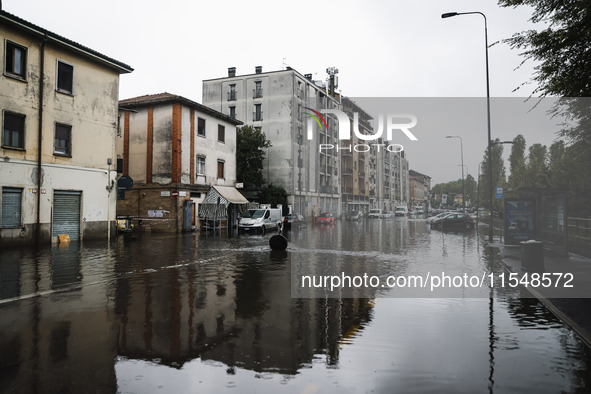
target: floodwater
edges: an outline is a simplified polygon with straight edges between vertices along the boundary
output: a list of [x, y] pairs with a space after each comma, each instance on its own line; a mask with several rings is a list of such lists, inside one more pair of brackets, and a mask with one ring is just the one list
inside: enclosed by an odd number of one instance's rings
[[444, 233], [429, 229], [423, 219], [395, 219], [339, 221], [333, 227], [309, 227], [286, 234], [290, 242], [287, 252], [270, 252], [269, 235], [232, 238], [195, 234], [121, 238], [109, 245], [94, 242], [34, 251], [28, 248], [0, 250], [0, 391], [20, 393], [81, 393], [85, 392], [156, 393], [173, 392], [288, 393], [442, 393], [589, 392], [591, 388], [591, 352], [571, 331], [534, 299], [520, 298], [519, 289], [484, 289], [481, 297], [399, 297], [380, 287], [367, 298], [324, 292], [305, 298], [292, 298], [294, 267], [312, 267], [313, 272], [326, 272], [326, 267], [362, 267], [380, 275], [442, 270], [472, 273], [500, 271], [494, 252], [485, 247], [477, 233]]

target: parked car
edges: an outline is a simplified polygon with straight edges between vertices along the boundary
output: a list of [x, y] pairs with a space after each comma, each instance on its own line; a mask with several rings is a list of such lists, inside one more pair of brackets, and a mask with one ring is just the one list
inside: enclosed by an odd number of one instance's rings
[[281, 229], [282, 221], [282, 213], [280, 208], [269, 208], [265, 209], [252, 209], [245, 211], [242, 218], [239, 222], [239, 232], [260, 232], [263, 234], [270, 230], [277, 230]]
[[474, 227], [474, 220], [470, 215], [461, 213], [450, 213], [449, 215], [442, 217], [431, 222], [431, 227], [441, 230], [450, 229], [459, 229], [472, 230]]
[[395, 216], [404, 216], [408, 215], [408, 208], [405, 206], [397, 206], [395, 209]]
[[353, 210], [352, 212], [351, 210], [347, 216], [347, 220], [350, 220], [355, 221], [359, 220], [360, 215], [359, 211], [357, 211]]
[[328, 212], [323, 212], [317, 217], [316, 222], [318, 224], [333, 224], [335, 223], [335, 219], [332, 213]]
[[381, 216], [381, 210], [379, 209], [370, 209], [369, 213], [368, 214], [368, 218], [372, 219], [373, 218], [380, 218]]
[[283, 228], [286, 229], [294, 229], [305, 228], [306, 226], [306, 222], [303, 216], [299, 214], [290, 214], [286, 216], [285, 215], [283, 222]]
[[434, 220], [440, 219], [451, 214], [450, 212], [442, 212], [434, 216], [432, 216], [426, 219], [427, 223], [431, 224]]
[[392, 218], [394, 217], [394, 213], [391, 211], [386, 211], [382, 213], [381, 216], [382, 219], [387, 219]]

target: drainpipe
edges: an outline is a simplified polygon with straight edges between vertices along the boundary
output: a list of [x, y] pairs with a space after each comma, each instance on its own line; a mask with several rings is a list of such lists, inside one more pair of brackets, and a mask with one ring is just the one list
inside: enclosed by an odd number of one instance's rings
[[41, 46], [40, 61], [39, 97], [38, 133], [38, 143], [37, 166], [37, 183], [38, 191], [37, 189], [36, 230], [36, 242], [37, 246], [40, 246], [41, 233], [40, 232], [40, 210], [41, 202], [42, 160], [42, 141], [43, 119], [43, 107], [44, 99], [43, 101], [44, 89], [44, 63], [45, 47], [47, 36], [45, 33]]

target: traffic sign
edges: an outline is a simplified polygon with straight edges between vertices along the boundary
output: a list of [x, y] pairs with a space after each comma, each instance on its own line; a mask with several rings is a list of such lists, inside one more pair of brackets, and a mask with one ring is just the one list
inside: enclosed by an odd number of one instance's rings
[[180, 195], [179, 194], [178, 190], [173, 190], [171, 193], [171, 197], [176, 198]]
[[497, 186], [496, 189], [496, 197], [497, 199], [501, 199], [504, 198], [504, 187], [502, 186]]

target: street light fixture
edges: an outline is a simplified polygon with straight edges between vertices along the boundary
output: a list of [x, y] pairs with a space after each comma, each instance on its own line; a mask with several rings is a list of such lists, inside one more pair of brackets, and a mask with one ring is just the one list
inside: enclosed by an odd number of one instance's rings
[[444, 138], [456, 138], [460, 140], [461, 152], [461, 156], [462, 176], [462, 203], [463, 211], [465, 212], [466, 205], [465, 204], [465, 198], [466, 200], [465, 191], [464, 172], [463, 151], [463, 142], [461, 136], [447, 136]]
[[465, 12], [461, 13], [455, 12], [449, 12], [441, 15], [442, 18], [448, 18], [460, 15], [479, 14], [484, 18], [485, 48], [486, 64], [486, 76], [487, 98], [487, 115], [488, 137], [487, 143], [489, 160], [488, 166], [489, 170], [489, 243], [493, 242], [493, 218], [492, 216], [493, 206], [492, 193], [493, 195], [492, 172], [492, 156], [491, 133], [490, 110], [490, 97], [489, 74], [488, 48], [487, 27], [487, 20], [485, 14], [478, 12]]

